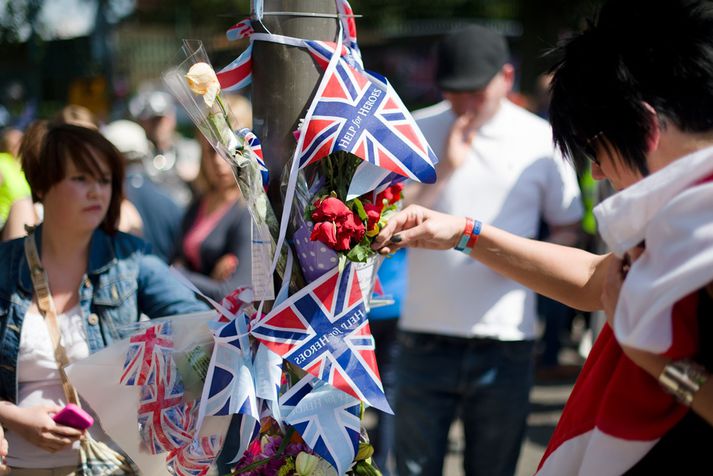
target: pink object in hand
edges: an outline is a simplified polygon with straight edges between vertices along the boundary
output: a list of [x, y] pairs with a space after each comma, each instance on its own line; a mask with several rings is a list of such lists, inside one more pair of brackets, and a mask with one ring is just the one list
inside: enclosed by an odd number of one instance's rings
[[85, 411], [76, 405], [71, 403], [69, 403], [59, 412], [53, 416], [53, 420], [58, 424], [75, 428], [81, 430], [87, 429], [93, 425], [95, 419]]

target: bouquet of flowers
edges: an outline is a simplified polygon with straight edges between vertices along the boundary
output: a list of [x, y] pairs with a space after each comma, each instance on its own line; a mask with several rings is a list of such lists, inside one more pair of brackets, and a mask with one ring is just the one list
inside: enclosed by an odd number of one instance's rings
[[305, 211], [304, 218], [313, 223], [310, 240], [322, 242], [339, 255], [342, 267], [345, 260], [362, 263], [375, 254], [371, 248], [371, 244], [390, 215], [394, 213], [401, 199], [402, 183], [395, 184], [378, 193], [373, 192], [347, 200], [347, 192], [352, 178], [357, 168], [363, 162], [357, 156], [340, 151], [320, 160], [322, 185], [316, 193]]
[[[260, 431], [260, 436], [251, 443], [231, 474], [235, 476], [337, 476], [337, 472], [331, 464], [317, 454], [305, 443], [300, 434], [290, 427], [284, 432], [274, 419], [267, 417]], [[372, 464], [373, 447], [365, 441], [360, 443], [359, 448], [352, 467], [346, 474], [364, 476], [371, 475], [376, 476], [381, 474]]]
[[[276, 241], [279, 231], [279, 223], [265, 191], [267, 176], [267, 170], [258, 149], [250, 142], [254, 135], [247, 129], [238, 129], [234, 123], [233, 115], [222, 96], [220, 84], [206, 52], [201, 42], [196, 40], [185, 40], [180, 54], [185, 58], [176, 66], [163, 74], [164, 81], [174, 95], [184, 107], [196, 126], [222, 158], [232, 165], [236, 181], [247, 203], [253, 222], [253, 246], [262, 245], [262, 249], [257, 251], [253, 250], [253, 257], [269, 262], [274, 254]], [[303, 282], [299, 268], [293, 265], [290, 284], [293, 290], [299, 289]], [[284, 276], [287, 262], [286, 248], [282, 248], [276, 271], [280, 277]], [[253, 281], [269, 282], [263, 286], [271, 286], [271, 278], [256, 276], [253, 272]], [[260, 292], [256, 289], [257, 298], [273, 299], [271, 292]]]

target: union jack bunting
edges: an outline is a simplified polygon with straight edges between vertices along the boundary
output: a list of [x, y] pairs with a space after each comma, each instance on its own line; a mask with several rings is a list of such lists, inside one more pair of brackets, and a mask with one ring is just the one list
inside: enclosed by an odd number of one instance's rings
[[[347, 151], [366, 161], [395, 173], [419, 182], [432, 183], [436, 180], [435, 167], [437, 159], [415, 122], [385, 78], [358, 70], [340, 57], [333, 68], [327, 67], [313, 104], [302, 126], [302, 138], [296, 153], [300, 168], [308, 165], [337, 150]], [[323, 42], [307, 41], [306, 46], [315, 59], [323, 58], [325, 49], [330, 45]]]
[[128, 348], [122, 373], [120, 377], [120, 383], [126, 385], [143, 385], [147, 383], [156, 383], [150, 380], [147, 381], [156, 354], [161, 353], [171, 353], [173, 349], [172, 331], [170, 323], [171, 322], [167, 321], [150, 327], [143, 332], [133, 336], [129, 339], [130, 343]]
[[143, 443], [152, 454], [156, 454], [174, 449], [184, 445], [193, 439], [193, 429], [186, 429], [188, 418], [185, 412], [190, 412], [192, 407], [184, 405], [183, 385], [171, 357], [164, 354], [158, 354], [155, 359], [149, 379], [157, 383], [142, 385], [138, 411], [138, 421]]
[[355, 267], [348, 263], [340, 273], [337, 266], [277, 306], [264, 318], [252, 325], [251, 334], [276, 353], [315, 376], [376, 408], [391, 413], [389, 405], [385, 398], [376, 362], [374, 340], [371, 335]]
[[241, 340], [248, 340], [247, 332], [241, 333], [239, 322], [245, 318], [245, 314], [240, 314], [236, 319], [220, 327], [214, 337], [215, 344], [207, 374], [199, 408], [198, 425], [199, 429], [205, 416], [210, 415], [228, 415], [236, 413], [247, 414], [258, 420], [259, 416], [253, 376], [252, 362], [249, 343], [245, 342], [245, 346], [241, 347]]
[[310, 374], [307, 374], [286, 391], [279, 399], [280, 403], [281, 411], [286, 419], [292, 411], [307, 394], [311, 392], [314, 388], [318, 388], [326, 384]]
[[245, 38], [249, 38], [252, 33], [254, 33], [250, 18], [245, 18], [228, 29], [226, 32], [227, 39], [230, 41], [234, 41]]
[[294, 427], [306, 443], [316, 453], [333, 465], [339, 474], [345, 474], [354, 459], [357, 450], [360, 431], [360, 402], [346, 394], [326, 385], [322, 385], [314, 388], [302, 398], [290, 412], [285, 421]]
[[255, 377], [256, 393], [257, 397], [266, 401], [272, 412], [273, 416], [278, 423], [282, 420], [279, 402], [278, 404], [282, 377], [283, 358], [261, 343], [260, 343], [255, 356], [253, 364], [255, 371]]
[[[256, 419], [247, 414], [234, 414], [227, 433], [234, 436], [228, 440], [223, 448], [223, 452], [228, 455], [234, 452], [235, 456], [230, 462], [231, 464], [238, 462], [245, 452], [252, 441], [256, 439], [260, 433], [260, 419]], [[260, 404], [264, 407], [265, 403], [263, 402]], [[234, 437], [238, 434], [238, 438]]]
[[[310, 53], [313, 58], [322, 69], [326, 69], [337, 46], [338, 43], [321, 41], [312, 41], [309, 50]], [[346, 46], [342, 45], [340, 53], [343, 58], [348, 58], [350, 54], [349, 50]], [[360, 65], [357, 69], [361, 69]]]
[[242, 138], [249, 146], [254, 153], [254, 157], [257, 162], [261, 175], [264, 189], [267, 189], [269, 182], [269, 172], [264, 160], [261, 143], [257, 136], [248, 128], [242, 128], [237, 133], [238, 136]]
[[176, 476], [203, 476], [207, 474], [212, 464], [218, 455], [222, 447], [222, 438], [212, 434], [212, 436], [202, 437], [186, 445], [171, 451], [166, 459], [167, 465], [171, 472]]
[[218, 80], [223, 91], [236, 91], [246, 87], [252, 82], [252, 44], [251, 42], [243, 53], [226, 67], [216, 73]]
[[356, 24], [353, 11], [348, 1], [346, 0], [337, 0], [337, 6], [339, 13], [341, 16], [343, 43], [350, 49], [353, 55], [360, 65], [362, 64], [361, 55], [357, 42], [357, 35]]

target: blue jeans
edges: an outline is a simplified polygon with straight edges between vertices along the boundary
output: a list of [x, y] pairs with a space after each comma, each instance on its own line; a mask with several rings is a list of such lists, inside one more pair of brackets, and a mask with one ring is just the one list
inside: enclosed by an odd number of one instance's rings
[[[395, 402], [395, 374], [394, 365], [398, 353], [397, 334], [398, 318], [390, 319], [372, 320], [369, 325], [376, 344], [376, 357], [383, 387], [388, 401], [393, 406]], [[390, 455], [392, 459], [395, 451], [393, 446], [395, 427], [395, 417], [384, 412], [376, 411], [377, 424], [373, 432], [370, 432], [370, 439], [375, 451], [373, 457], [383, 476], [391, 476], [392, 472], [388, 466]]]
[[456, 417], [462, 418], [465, 434], [464, 469], [467, 476], [512, 476], [515, 471], [529, 410], [529, 393], [533, 378], [533, 341], [518, 341], [510, 342], [479, 338], [469, 339], [408, 332], [401, 332], [399, 336], [400, 350], [396, 365], [397, 384], [396, 399], [396, 457], [399, 476], [419, 475], [434, 476], [441, 474], [451, 424]]

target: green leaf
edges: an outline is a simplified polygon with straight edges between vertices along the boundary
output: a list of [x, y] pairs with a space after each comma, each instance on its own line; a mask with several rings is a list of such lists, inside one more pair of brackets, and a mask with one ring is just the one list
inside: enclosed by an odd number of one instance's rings
[[354, 262], [366, 262], [368, 258], [373, 252], [369, 246], [364, 244], [360, 243], [353, 248], [347, 253], [346, 258]]
[[368, 221], [368, 217], [366, 212], [362, 203], [358, 198], [354, 198], [352, 202], [356, 206], [359, 217], [364, 221]]

